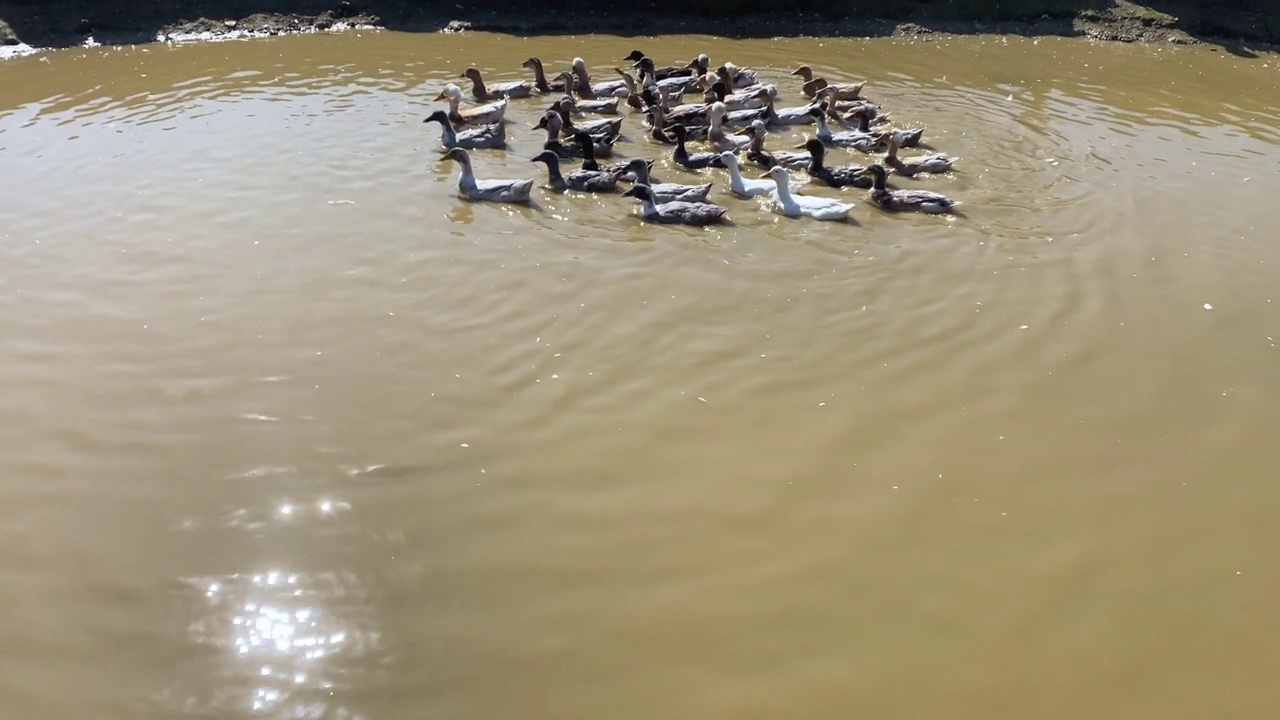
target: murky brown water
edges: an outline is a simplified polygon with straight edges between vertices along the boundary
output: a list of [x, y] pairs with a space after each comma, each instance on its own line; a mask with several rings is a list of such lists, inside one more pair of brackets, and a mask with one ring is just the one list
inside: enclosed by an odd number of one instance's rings
[[[0, 64], [0, 337], [4, 337], [0, 472], [0, 716], [18, 718], [1071, 718], [1263, 718], [1279, 713], [1280, 570], [1275, 563], [1280, 423], [1280, 255], [1273, 207], [1280, 194], [1280, 81], [1274, 57], [1247, 60], [1205, 50], [976, 38], [927, 42], [489, 37], [352, 34], [204, 45], [67, 51]], [[641, 227], [626, 200], [539, 195], [540, 210], [468, 205], [453, 197], [452, 166], [437, 161], [437, 130], [420, 124], [440, 86], [472, 60], [512, 79], [531, 53], [558, 64], [580, 53], [602, 74], [635, 45], [669, 62], [701, 51], [763, 70], [796, 100], [788, 70], [803, 60], [836, 77], [861, 78], [903, 124], [924, 123], [935, 147], [962, 157], [962, 174], [924, 181], [966, 203], [967, 221], [879, 214], [858, 198], [856, 227], [781, 220], [721, 194], [737, 226], [713, 231]], [[481, 175], [530, 176], [537, 102], [513, 105], [514, 152], [477, 160]], [[630, 123], [628, 154], [662, 155]]]

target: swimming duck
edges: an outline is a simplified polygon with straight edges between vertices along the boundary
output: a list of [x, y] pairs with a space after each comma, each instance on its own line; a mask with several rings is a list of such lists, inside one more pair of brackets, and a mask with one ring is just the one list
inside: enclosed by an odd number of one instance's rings
[[891, 133], [883, 133], [880, 137], [880, 141], [885, 143], [887, 149], [882, 164], [893, 169], [901, 176], [910, 177], [922, 173], [944, 173], [951, 170], [957, 158], [952, 158], [943, 153], [938, 153], [902, 159], [897, 154], [899, 147], [898, 139]]
[[575, 57], [572, 62], [572, 71], [574, 78], [572, 89], [578, 96], [589, 99], [599, 97], [625, 97], [626, 87], [624, 80], [616, 80], [597, 83], [591, 83], [584, 61], [581, 57]]
[[627, 90], [627, 94], [625, 98], [626, 104], [634, 109], [643, 111], [648, 106], [641, 89], [635, 78], [631, 74], [620, 68], [614, 68], [614, 71], [622, 78]]
[[867, 117], [869, 123], [878, 125], [887, 122], [889, 118], [888, 114], [881, 114], [877, 105], [868, 100], [841, 101], [836, 99], [836, 88], [825, 88], [817, 92], [814, 100], [822, 103], [828, 118], [838, 122], [859, 122], [857, 112], [862, 111]]
[[522, 67], [532, 69], [535, 77], [534, 82], [534, 86], [537, 91], [544, 94], [550, 94], [554, 92], [566, 92], [566, 83], [560, 78], [549, 82], [546, 77], [543, 65], [540, 59], [536, 57], [530, 57], [522, 63]]
[[764, 121], [756, 120], [748, 127], [738, 133], [751, 138], [751, 143], [745, 156], [764, 169], [769, 169], [777, 165], [793, 170], [803, 170], [808, 168], [812, 159], [811, 153], [803, 152], [784, 151], [770, 152], [764, 148], [764, 140], [768, 134]]
[[827, 221], [842, 220], [847, 218], [854, 206], [833, 199], [813, 196], [793, 195], [790, 189], [790, 179], [785, 169], [775, 166], [762, 176], [771, 178], [776, 185], [776, 190], [771, 195], [773, 212], [789, 217], [809, 217], [819, 220]]
[[813, 102], [806, 106], [775, 108], [771, 101], [769, 105], [770, 111], [765, 118], [769, 124], [778, 125], [788, 125], [811, 124], [816, 121], [810, 111], [816, 106]]
[[664, 87], [677, 92], [685, 92], [695, 81], [695, 76], [670, 76], [659, 80], [655, 75], [656, 71], [653, 62], [649, 57], [644, 57], [634, 63], [633, 67], [638, 70], [641, 84], [646, 87]]
[[723, 80], [716, 80], [707, 90], [706, 102], [721, 101], [729, 111], [756, 109], [762, 108], [776, 96], [776, 86], [760, 86], [732, 94], [728, 94]]
[[622, 195], [640, 199], [643, 204], [642, 216], [645, 220], [657, 223], [702, 226], [718, 223], [724, 220], [727, 209], [715, 204], [696, 202], [673, 201], [657, 204], [653, 190], [648, 185], [636, 184]]
[[472, 93], [475, 99], [483, 102], [505, 98], [524, 98], [532, 95], [534, 88], [533, 83], [526, 81], [519, 81], [496, 84], [492, 86], [486, 85], [479, 70], [473, 67], [468, 69], [459, 77], [472, 80]]
[[717, 74], [723, 73], [729, 77], [731, 81], [730, 86], [738, 89], [747, 88], [757, 84], [758, 80], [756, 71], [737, 67], [736, 65], [730, 62], [726, 62], [717, 69]]
[[544, 151], [530, 160], [535, 163], [545, 163], [548, 169], [549, 185], [556, 190], [564, 190], [569, 189], [590, 192], [610, 193], [615, 191], [621, 172], [616, 172], [581, 170], [574, 170], [566, 175], [562, 174], [559, 156], [553, 151]]
[[897, 189], [891, 190], [886, 188], [887, 171], [882, 165], [870, 165], [863, 172], [871, 177], [873, 184], [869, 194], [869, 200], [879, 208], [890, 211], [915, 211], [931, 214], [952, 213], [958, 204], [941, 194], [924, 190], [912, 190]]
[[589, 113], [600, 115], [617, 115], [621, 98], [597, 99], [592, 100], [575, 98], [570, 95], [565, 95], [561, 102], [568, 100], [571, 107], [571, 111], [578, 114]]
[[700, 134], [698, 129], [708, 127], [710, 105], [701, 104], [697, 105], [681, 105], [673, 109], [665, 107], [661, 104], [650, 105], [646, 112], [652, 119], [652, 125], [667, 129], [677, 124], [684, 125], [687, 131], [687, 140], [701, 139], [706, 134]]
[[[620, 172], [626, 175], [629, 171], [629, 161], [619, 161], [602, 166], [597, 160], [597, 153], [606, 157], [612, 152], [599, 153], [599, 145], [592, 136], [579, 132], [573, 136], [576, 153], [582, 156], [581, 169], [589, 171]], [[648, 167], [652, 167], [654, 161], [647, 161]]]
[[810, 111], [818, 126], [816, 136], [826, 146], [853, 148], [868, 153], [874, 151], [878, 144], [877, 135], [862, 131], [849, 131], [833, 133], [827, 124], [824, 111], [820, 108], [815, 108]]
[[[559, 140], [563, 127], [561, 118], [557, 110], [547, 110], [536, 125], [534, 129], [546, 129], [548, 139], [544, 142], [543, 149], [552, 151], [562, 158], [569, 158], [582, 156], [581, 144], [567, 145]], [[612, 144], [618, 138], [602, 138], [583, 133], [581, 134], [591, 140], [589, 145], [597, 155], [608, 156], [612, 154]]]
[[[922, 139], [924, 129], [899, 129], [890, 131], [902, 149], [916, 147]], [[867, 110], [863, 109], [852, 112], [849, 118], [857, 122], [859, 133], [870, 133], [870, 114]]]
[[803, 82], [802, 91], [807, 97], [813, 98], [820, 91], [828, 87], [834, 87], [838, 100], [855, 100], [860, 99], [862, 90], [867, 82], [851, 83], [829, 83], [823, 78], [814, 76], [812, 69], [807, 65], [803, 65], [790, 74], [801, 78]]
[[460, 103], [462, 96], [461, 89], [455, 84], [449, 82], [435, 100], [445, 100], [449, 103], [448, 117], [455, 125], [472, 124], [489, 124], [502, 122], [508, 102], [505, 98], [501, 100], [484, 105], [471, 108], [460, 109]]
[[[670, 66], [659, 68], [655, 67], [653, 73], [656, 80], [661, 80], [673, 77], [690, 77], [696, 74], [696, 65], [692, 62], [684, 66]], [[637, 48], [621, 60], [625, 61], [636, 62], [647, 56]]]
[[730, 151], [735, 153], [747, 148], [751, 142], [750, 138], [737, 135], [727, 136], [723, 129], [723, 122], [728, 114], [723, 103], [717, 101], [713, 103], [709, 112], [710, 124], [708, 130], [707, 138], [712, 147], [720, 151]]
[[652, 162], [647, 162], [639, 157], [628, 162], [627, 169], [630, 174], [634, 176], [636, 184], [649, 186], [655, 197], [655, 202], [662, 203], [674, 201], [695, 202], [701, 202], [706, 201], [713, 183], [692, 184], [660, 183], [653, 182], [650, 173]]
[[865, 166], [852, 164], [829, 167], [825, 166], [825, 146], [818, 139], [809, 139], [805, 145], [811, 158], [811, 162], [806, 169], [810, 176], [831, 187], [839, 188], [850, 186], [864, 188], [870, 188], [872, 184], [871, 178], [863, 173]]
[[732, 194], [742, 198], [748, 198], [768, 194], [776, 189], [775, 183], [770, 180], [760, 180], [744, 179], [741, 173], [737, 158], [732, 152], [723, 152], [720, 157], [730, 177], [729, 189]]
[[690, 154], [686, 148], [687, 132], [684, 126], [677, 124], [671, 128], [673, 134], [676, 139], [676, 146], [673, 152], [673, 159], [678, 165], [693, 170], [711, 167], [724, 167], [718, 154], [714, 152], [702, 152]]
[[424, 123], [437, 122], [442, 126], [441, 144], [446, 148], [485, 149], [499, 149], [505, 147], [505, 124], [501, 122], [488, 125], [482, 125], [472, 129], [464, 130], [460, 132], [456, 131], [446, 112], [442, 110], [436, 110], [423, 120]]
[[571, 113], [575, 102], [571, 97], [567, 96], [553, 104], [551, 108], [559, 114], [562, 122], [562, 132], [567, 135], [580, 131], [585, 132], [603, 141], [611, 142], [619, 136], [623, 121], [621, 117], [610, 118], [588, 121], [581, 124], [574, 124], [571, 117]]
[[723, 121], [725, 125], [735, 127], [746, 127], [756, 120], [767, 120], [773, 111], [772, 104], [772, 99], [767, 90], [760, 90], [756, 95], [763, 99], [763, 105], [758, 108], [733, 111], [726, 113]]
[[517, 180], [477, 180], [473, 173], [470, 157], [464, 149], [454, 147], [446, 152], [440, 159], [451, 159], [460, 165], [460, 174], [458, 182], [459, 191], [470, 200], [511, 203], [528, 203], [534, 182], [534, 178]]

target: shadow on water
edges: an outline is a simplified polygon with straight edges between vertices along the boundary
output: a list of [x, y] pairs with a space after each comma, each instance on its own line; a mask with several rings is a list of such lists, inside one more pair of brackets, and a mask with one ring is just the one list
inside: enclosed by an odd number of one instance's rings
[[[675, 11], [670, 3], [611, 0], [562, 0], [517, 11], [501, 0], [480, 0], [462, 5], [410, 0], [178, 0], [162, 3], [121, 3], [110, 0], [12, 0], [0, 6], [0, 16], [9, 22], [17, 37], [43, 46], [64, 47], [79, 45], [90, 35], [101, 44], [127, 44], [151, 41], [161, 30], [224, 33], [233, 28], [270, 34], [330, 27], [339, 22], [375, 23], [390, 30], [407, 32], [494, 31], [521, 36], [600, 33], [640, 37], [668, 34], [711, 34], [736, 40], [785, 36], [873, 37], [938, 32], [957, 34], [1006, 34], [1024, 36], [1088, 36], [1124, 40], [1162, 39], [1179, 31], [1244, 58], [1258, 57], [1245, 43], [1280, 42], [1280, 7], [1265, 0], [1143, 0], [1139, 5], [1125, 0], [692, 0]], [[223, 18], [241, 19], [230, 26]]]

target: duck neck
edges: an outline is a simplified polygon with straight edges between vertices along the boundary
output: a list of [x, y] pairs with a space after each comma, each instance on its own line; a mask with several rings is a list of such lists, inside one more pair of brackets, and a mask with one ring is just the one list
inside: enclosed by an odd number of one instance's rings
[[458, 183], [459, 188], [463, 190], [472, 190], [476, 188], [477, 184], [470, 162], [466, 160], [459, 160], [460, 172]]
[[478, 99], [485, 100], [489, 98], [487, 88], [481, 76], [478, 73], [470, 78], [473, 84], [473, 93]]
[[650, 195], [643, 198], [642, 201], [642, 211], [645, 216], [655, 216], [659, 214], [653, 196]]
[[864, 133], [870, 133], [869, 118], [865, 113], [860, 113], [856, 116], [858, 121], [858, 131]]
[[443, 144], [447, 147], [451, 147], [456, 141], [456, 133], [449, 120], [447, 117], [439, 121], [442, 128], [442, 138]]
[[726, 162], [725, 166], [730, 177], [730, 187], [735, 190], [741, 192], [745, 192], [745, 184], [737, 162]]
[[886, 175], [883, 173], [872, 173], [873, 189], [874, 192], [882, 192], [886, 191]]
[[818, 172], [824, 169], [824, 153], [823, 149], [818, 151], [810, 151], [811, 161], [810, 168], [812, 172]]
[[591, 92], [589, 77], [584, 67], [580, 66], [575, 66], [573, 72], [575, 79], [575, 86], [578, 93], [584, 96], [590, 96]]
[[763, 135], [757, 134], [753, 133], [750, 137], [749, 152], [753, 154], [763, 152], [764, 139]]
[[532, 66], [535, 77], [535, 85], [540, 92], [547, 93], [551, 92], [549, 84], [545, 75], [544, 69], [540, 61], [533, 61]]
[[635, 183], [638, 184], [651, 185], [647, 163], [637, 163], [635, 167], [630, 170], [636, 177]]
[[818, 127], [817, 134], [818, 138], [825, 138], [829, 139], [833, 136], [825, 117], [821, 116], [816, 117]]
[[552, 156], [547, 158], [546, 163], [548, 170], [548, 174], [550, 182], [553, 186], [564, 185], [564, 180], [558, 157]]
[[782, 203], [789, 204], [793, 202], [793, 200], [789, 188], [789, 180], [785, 177], [780, 178], [775, 178], [775, 182], [779, 199]]
[[892, 163], [898, 161], [897, 153], [899, 144], [892, 139], [886, 141], [886, 150], [884, 158], [887, 161]]

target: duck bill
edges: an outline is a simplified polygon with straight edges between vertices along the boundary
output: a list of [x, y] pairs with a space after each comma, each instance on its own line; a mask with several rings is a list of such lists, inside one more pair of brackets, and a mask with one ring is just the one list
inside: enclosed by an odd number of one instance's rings
[[448, 98], [447, 94], [443, 91], [441, 91], [434, 99], [437, 101], [444, 100]]

